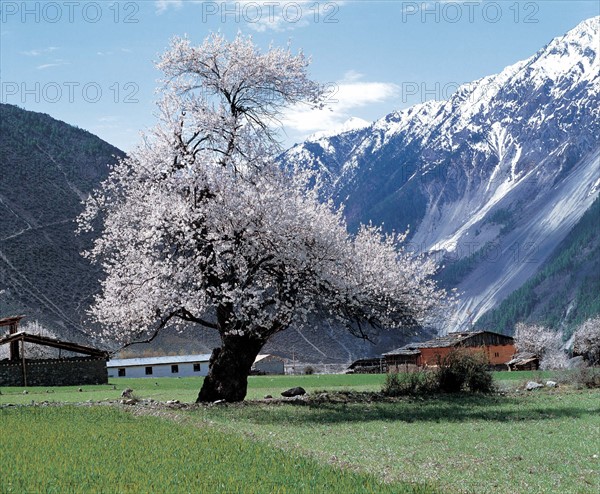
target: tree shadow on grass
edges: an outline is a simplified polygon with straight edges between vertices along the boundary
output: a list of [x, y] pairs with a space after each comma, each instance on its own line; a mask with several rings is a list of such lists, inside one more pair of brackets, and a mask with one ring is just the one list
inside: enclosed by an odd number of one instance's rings
[[474, 421], [517, 422], [562, 419], [568, 418], [575, 419], [591, 415], [597, 416], [600, 411], [598, 406], [593, 409], [586, 405], [578, 406], [558, 400], [542, 400], [538, 398], [533, 401], [527, 396], [520, 397], [489, 395], [442, 395], [420, 398], [408, 398], [391, 401], [343, 402], [316, 402], [294, 401], [269, 404], [259, 403], [249, 403], [235, 411], [236, 418], [246, 419], [257, 423], [280, 424], [329, 424], [376, 421], [421, 422], [463, 422]]

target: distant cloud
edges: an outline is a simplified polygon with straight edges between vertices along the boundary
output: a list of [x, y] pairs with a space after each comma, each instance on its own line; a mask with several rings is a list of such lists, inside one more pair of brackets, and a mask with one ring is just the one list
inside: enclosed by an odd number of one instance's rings
[[40, 49], [34, 49], [20, 52], [22, 55], [35, 57], [53, 52], [59, 49], [58, 47], [51, 46], [46, 48]]
[[121, 117], [119, 116], [110, 115], [108, 116], [104, 116], [99, 118], [98, 121], [104, 123], [106, 123], [117, 122], [121, 120]]
[[339, 82], [327, 86], [327, 108], [322, 110], [315, 110], [306, 106], [296, 105], [286, 112], [282, 121], [285, 126], [297, 132], [305, 134], [328, 130], [339, 126], [352, 117], [356, 116], [356, 112], [367, 106], [388, 101], [398, 96], [400, 88], [396, 84], [387, 82], [374, 82], [362, 81], [363, 75], [355, 71], [348, 71]]
[[227, 2], [237, 5], [241, 20], [245, 21], [250, 29], [260, 32], [264, 32], [268, 30], [277, 31], [287, 31], [307, 26], [313, 23], [339, 23], [338, 9], [347, 2], [340, 0], [333, 2], [314, 2], [314, 0], [304, 0], [276, 2], [268, 0], [242, 0], [237, 2]]
[[58, 60], [51, 63], [42, 64], [37, 66], [36, 69], [39, 70], [44, 70], [49, 68], [67, 65], [71, 64], [69, 63], [71, 62], [60, 61], [62, 60]]
[[212, 19], [224, 22], [228, 21], [244, 23], [251, 29], [259, 32], [274, 31], [280, 32], [288, 31], [307, 26], [313, 23], [339, 23], [339, 8], [346, 3], [346, 0], [338, 0], [330, 2], [316, 2], [312, 0], [279, 1], [265, 0], [212, 1], [194, 0], [155, 0], [154, 5], [158, 15], [162, 14], [170, 8], [177, 9], [193, 4], [202, 4], [202, 18], [208, 20]]
[[161, 14], [170, 8], [180, 9], [183, 5], [183, 0], [155, 0], [156, 13]]

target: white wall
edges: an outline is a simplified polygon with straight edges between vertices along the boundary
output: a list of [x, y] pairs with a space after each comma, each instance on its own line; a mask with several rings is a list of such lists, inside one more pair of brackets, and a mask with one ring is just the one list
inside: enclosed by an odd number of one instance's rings
[[[130, 378], [145, 378], [168, 377], [179, 377], [202, 376], [206, 376], [208, 373], [208, 362], [194, 362], [200, 364], [200, 371], [195, 373], [193, 369], [194, 363], [188, 363], [145, 365], [121, 367], [127, 370], [125, 376], [119, 376], [118, 371], [119, 367], [109, 367], [108, 372], [109, 378], [125, 377]], [[179, 373], [172, 373], [171, 369], [171, 365], [177, 365]], [[152, 375], [146, 375], [145, 368], [147, 367], [152, 367]]]

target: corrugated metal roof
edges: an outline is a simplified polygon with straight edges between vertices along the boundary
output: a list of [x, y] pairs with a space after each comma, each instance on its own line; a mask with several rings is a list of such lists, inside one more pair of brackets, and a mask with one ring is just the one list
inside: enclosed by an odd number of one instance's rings
[[387, 355], [406, 355], [404, 356], [418, 355], [421, 353], [420, 350], [412, 348], [407, 348], [403, 347], [383, 354], [384, 356]]
[[123, 367], [140, 366], [163, 365], [187, 363], [209, 362], [211, 354], [199, 354], [197, 355], [169, 356], [116, 359], [109, 360], [107, 363], [107, 368]]

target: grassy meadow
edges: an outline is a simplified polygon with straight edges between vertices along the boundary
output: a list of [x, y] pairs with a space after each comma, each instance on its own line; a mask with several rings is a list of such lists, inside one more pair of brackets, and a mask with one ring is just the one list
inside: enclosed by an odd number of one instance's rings
[[[139, 399], [194, 401], [201, 383], [200, 378], [112, 379], [110, 385], [75, 388], [55, 388], [48, 394], [46, 388], [29, 388], [26, 396], [20, 388], [0, 388], [0, 460], [6, 467], [0, 480], [0, 492], [285, 492], [504, 493], [600, 493], [600, 391], [563, 387], [526, 392], [520, 390], [527, 380], [553, 377], [538, 373], [495, 373], [497, 383], [506, 393], [490, 395], [467, 395], [399, 398], [385, 401], [344, 399], [344, 391], [380, 391], [385, 375], [258, 376], [249, 378], [249, 402], [216, 406], [188, 406], [181, 409], [143, 405], [135, 406], [108, 404], [117, 400], [123, 388], [131, 387]], [[281, 391], [298, 384], [317, 397], [324, 389], [331, 393], [322, 400], [269, 403], [261, 400], [267, 393], [277, 397]], [[17, 406], [34, 402], [37, 406]]]
[[[176, 400], [186, 403], [190, 403], [195, 401], [203, 381], [203, 377], [186, 377], [184, 378], [111, 378], [108, 385], [59, 387], [8, 387], [0, 388], [0, 404], [29, 404], [33, 402], [44, 402], [76, 403], [88, 401], [106, 401], [119, 399], [122, 391], [127, 388], [133, 389], [136, 396], [146, 399], [152, 398], [159, 401]], [[379, 374], [334, 374], [330, 375], [266, 376], [249, 376], [247, 400], [261, 399], [270, 394], [275, 398], [280, 397], [281, 392], [293, 386], [302, 386], [309, 394], [320, 390], [337, 391], [345, 390], [360, 391], [380, 391], [385, 379], [385, 375]], [[534, 378], [543, 379], [552, 377], [552, 372], [495, 372], [495, 377], [500, 388], [512, 388]]]

